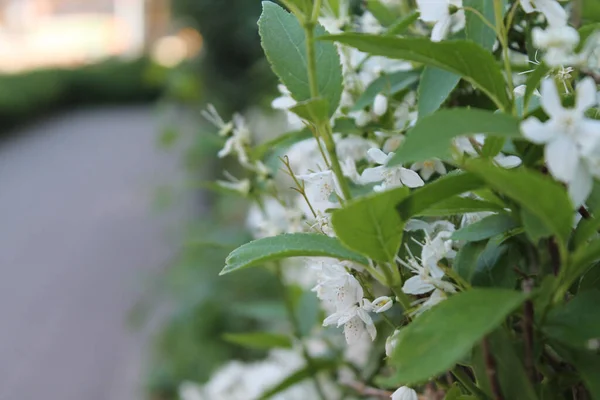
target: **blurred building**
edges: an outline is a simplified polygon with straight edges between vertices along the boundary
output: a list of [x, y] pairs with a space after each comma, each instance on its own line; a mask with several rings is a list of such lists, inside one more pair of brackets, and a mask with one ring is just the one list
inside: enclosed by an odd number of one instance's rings
[[50, 66], [67, 66], [88, 63], [112, 56], [134, 57], [140, 54], [156, 40], [167, 32], [169, 21], [170, 0], [0, 0], [0, 71], [13, 71]]

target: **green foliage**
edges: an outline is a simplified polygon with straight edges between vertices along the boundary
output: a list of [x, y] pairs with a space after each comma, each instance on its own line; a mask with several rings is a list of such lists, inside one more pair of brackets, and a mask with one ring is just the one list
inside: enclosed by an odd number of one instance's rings
[[226, 259], [226, 265], [219, 275], [224, 275], [242, 269], [254, 266], [261, 265], [270, 261], [275, 261], [290, 257], [303, 256], [320, 256], [338, 258], [342, 260], [350, 260], [363, 264], [367, 263], [366, 259], [362, 256], [347, 249], [336, 239], [322, 234], [310, 233], [299, 233], [295, 234], [288, 234], [264, 238], [252, 241], [243, 245], [232, 251]]
[[403, 328], [392, 358], [393, 364], [396, 368], [396, 374], [391, 380], [396, 384], [411, 384], [421, 382], [452, 367], [468, 353], [476, 343], [499, 326], [509, 314], [525, 300], [525, 296], [519, 292], [497, 289], [473, 289], [455, 295], [413, 321], [409, 326]]
[[334, 212], [332, 216], [332, 223], [337, 236], [344, 245], [373, 259], [382, 262], [389, 262], [393, 261], [400, 245], [403, 232], [403, 225], [400, 217], [394, 209], [395, 205], [406, 197], [409, 192], [408, 188], [399, 188], [392, 190], [363, 197], [350, 202], [343, 208]]
[[292, 348], [292, 341], [288, 336], [279, 334], [262, 332], [253, 332], [251, 333], [236, 333], [238, 334], [227, 333], [223, 335], [223, 339], [231, 343], [254, 349], [261, 349], [266, 350], [272, 348]]
[[352, 110], [356, 111], [372, 105], [375, 98], [380, 93], [387, 96], [391, 96], [411, 86], [417, 82], [419, 78], [418, 72], [414, 71], [399, 71], [389, 74], [385, 74], [375, 80], [368, 86], [355, 103]]
[[[496, 40], [496, 32], [489, 25], [494, 26], [495, 15], [494, 10], [494, 1], [480, 0], [465, 0], [464, 7], [469, 7], [480, 13], [476, 14], [473, 10], [466, 9], [465, 13], [466, 21], [466, 25], [465, 29], [467, 38], [477, 43], [485, 49], [491, 51]], [[482, 18], [488, 23], [486, 24]]]
[[421, 38], [401, 38], [348, 33], [344, 34], [327, 36], [323, 39], [334, 40], [370, 54], [419, 62], [451, 72], [461, 76], [489, 96], [500, 109], [507, 110], [511, 104], [506, 90], [505, 82], [500, 69], [491, 54], [472, 42], [456, 40], [457, 41], [435, 42]]
[[511, 217], [505, 214], [495, 214], [484, 218], [453, 233], [452, 237], [454, 240], [471, 241], [481, 241], [507, 232], [519, 226]]
[[311, 122], [317, 125], [327, 121], [329, 117], [329, 108], [327, 100], [320, 98], [316, 99], [312, 99], [300, 102], [289, 110], [293, 112], [303, 119]]
[[[285, 85], [297, 101], [303, 101], [311, 98], [307, 68], [306, 40], [304, 30], [294, 16], [272, 2], [263, 2], [263, 12], [259, 21], [259, 30], [264, 51], [274, 71]], [[339, 56], [333, 43], [319, 42], [315, 48], [317, 63], [317, 81], [320, 95], [329, 103], [329, 115], [333, 114], [339, 103], [342, 89], [342, 74]], [[315, 36], [321, 36], [325, 34], [325, 29], [318, 25], [315, 29]]]
[[509, 115], [477, 109], [457, 109], [441, 110], [419, 120], [416, 124], [408, 133], [405, 140], [388, 165], [395, 165], [408, 162], [423, 161], [433, 158], [449, 159], [451, 150], [450, 141], [456, 137], [481, 133], [506, 137], [519, 137], [520, 133], [517, 119]]
[[462, 197], [458, 195], [441, 201], [438, 203], [418, 213], [419, 216], [436, 217], [459, 215], [467, 213], [493, 211], [498, 212], [503, 211], [502, 207], [497, 204], [492, 202], [479, 200], [467, 197]]
[[482, 242], [468, 242], [459, 250], [453, 265], [453, 268], [461, 278], [470, 283], [476, 271], [479, 257], [486, 248], [486, 243]]
[[457, 85], [460, 80], [460, 75], [441, 69], [433, 67], [426, 67], [423, 71], [419, 85], [418, 92], [418, 113], [420, 119], [437, 111]]

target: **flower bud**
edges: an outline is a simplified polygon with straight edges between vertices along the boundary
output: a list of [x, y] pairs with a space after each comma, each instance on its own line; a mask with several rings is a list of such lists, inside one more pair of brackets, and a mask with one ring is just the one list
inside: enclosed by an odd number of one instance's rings
[[388, 106], [388, 101], [387, 97], [381, 94], [379, 94], [375, 97], [373, 105], [373, 111], [377, 116], [381, 116], [385, 114], [387, 110]]
[[394, 400], [418, 400], [418, 396], [416, 392], [412, 389], [408, 387], [404, 386], [403, 386], [398, 389], [391, 395], [391, 399]]
[[373, 312], [378, 313], [384, 312], [388, 310], [392, 307], [393, 303], [393, 301], [390, 297], [386, 296], [382, 296], [375, 299], [372, 303], [372, 308]]

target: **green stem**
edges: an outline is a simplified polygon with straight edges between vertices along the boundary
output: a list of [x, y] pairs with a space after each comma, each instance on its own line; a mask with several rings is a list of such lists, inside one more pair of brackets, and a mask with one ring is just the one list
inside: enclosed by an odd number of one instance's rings
[[[494, 0], [494, 12], [495, 16], [496, 30], [498, 33], [498, 37], [502, 47], [503, 51], [503, 58], [510, 98], [513, 99], [514, 95], [514, 85], [511, 66], [509, 57], [509, 53], [508, 40], [506, 28], [503, 21], [503, 0]], [[515, 112], [514, 101], [511, 110], [513, 113]]]
[[315, 24], [317, 23], [321, 8], [322, 0], [315, 0], [312, 12], [311, 21]]
[[[411, 305], [410, 299], [408, 297], [402, 290], [402, 286], [394, 286], [393, 285], [392, 290], [402, 307], [405, 313], [410, 309]], [[405, 316], [409, 319], [411, 318], [407, 315]]]
[[455, 366], [451, 372], [455, 377], [471, 394], [479, 399], [483, 400], [488, 398], [486, 394], [479, 388], [475, 384], [471, 379], [459, 366]]
[[[282, 287], [285, 306], [289, 321], [292, 326], [293, 334], [300, 344], [303, 356], [307, 366], [311, 370], [315, 370], [313, 358], [310, 355], [305, 345], [302, 341], [302, 335], [300, 325], [296, 316], [293, 303], [282, 277], [281, 267], [278, 263], [275, 267], [276, 275], [280, 285]], [[323, 388], [316, 375], [312, 375], [315, 388], [321, 400], [327, 400]]]
[[313, 21], [309, 21], [304, 24], [305, 37], [306, 39], [305, 41], [307, 57], [307, 65], [309, 86], [311, 97], [315, 98], [319, 97], [319, 92], [317, 78], [317, 70], [315, 53], [314, 38], [314, 25], [315, 25]]

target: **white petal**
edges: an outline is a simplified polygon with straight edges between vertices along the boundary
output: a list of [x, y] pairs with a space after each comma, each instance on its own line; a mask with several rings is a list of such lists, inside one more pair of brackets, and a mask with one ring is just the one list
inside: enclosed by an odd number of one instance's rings
[[425, 182], [421, 178], [418, 173], [409, 169], [401, 168], [399, 172], [401, 181], [404, 185], [413, 188], [423, 186]]
[[440, 160], [436, 160], [435, 163], [435, 170], [438, 174], [443, 175], [445, 175], [447, 172], [445, 165]]
[[596, 85], [594, 80], [590, 77], [584, 79], [577, 85], [576, 92], [576, 108], [580, 113], [584, 113], [588, 109], [595, 105], [597, 101], [596, 94]]
[[356, 317], [344, 324], [344, 333], [346, 340], [349, 345], [356, 343], [363, 335], [365, 331], [364, 324], [360, 318]]
[[384, 178], [383, 174], [386, 168], [382, 166], [377, 166], [379, 167], [368, 168], [364, 170], [360, 177], [360, 182], [365, 183], [370, 183], [379, 182], [383, 180]]
[[539, 11], [544, 14], [549, 24], [554, 26], [558, 26], [565, 25], [568, 18], [567, 14], [565, 10], [557, 1], [553, 0], [537, 0], [536, 4]]
[[431, 284], [424, 282], [420, 276], [416, 275], [408, 279], [404, 284], [402, 289], [404, 293], [416, 295], [428, 293], [436, 288]]
[[418, 400], [418, 396], [416, 392], [412, 389], [408, 387], [404, 386], [402, 386], [394, 392], [391, 396], [391, 400]]
[[574, 177], [579, 161], [579, 155], [575, 142], [564, 136], [560, 136], [545, 146], [545, 156], [547, 165], [552, 175], [557, 179], [564, 182], [570, 182]]
[[388, 159], [388, 155], [387, 155], [381, 150], [377, 148], [372, 148], [367, 151], [367, 155], [369, 159], [376, 163], [381, 165], [385, 165], [387, 163]]
[[419, 10], [421, 20], [427, 22], [436, 22], [448, 16], [449, 15], [448, 2], [447, 0], [417, 0], [417, 6]]
[[518, 166], [522, 163], [522, 161], [519, 157], [515, 156], [506, 156], [502, 154], [500, 154], [493, 159], [496, 163], [504, 168], [514, 168]]
[[451, 22], [452, 20], [450, 16], [447, 16], [439, 21], [435, 24], [431, 34], [431, 41], [436, 42], [441, 41], [446, 38], [450, 29]]
[[523, 9], [526, 13], [531, 13], [535, 11], [535, 10], [532, 4], [532, 0], [520, 0], [520, 3]]
[[378, 116], [383, 116], [386, 112], [388, 108], [388, 100], [386, 96], [382, 94], [378, 94], [375, 98], [374, 100], [373, 107], [373, 112]]
[[432, 176], [435, 171], [434, 172], [434, 167], [425, 166], [425, 167], [421, 169], [420, 174], [423, 180], [427, 180]]
[[575, 207], [576, 208], [583, 204], [591, 192], [593, 184], [593, 179], [584, 164], [580, 162], [575, 176], [573, 180], [569, 183], [568, 188], [568, 192], [571, 199]]
[[552, 79], [545, 79], [541, 85], [541, 104], [543, 108], [547, 115], [551, 116], [557, 115], [563, 112], [563, 108], [557, 87]]
[[523, 136], [532, 142], [538, 144], [546, 143], [553, 139], [556, 133], [553, 129], [548, 129], [548, 124], [544, 124], [534, 117], [530, 117], [521, 123], [521, 126], [520, 126]]

